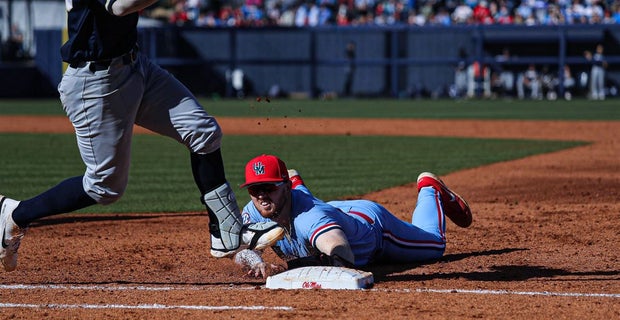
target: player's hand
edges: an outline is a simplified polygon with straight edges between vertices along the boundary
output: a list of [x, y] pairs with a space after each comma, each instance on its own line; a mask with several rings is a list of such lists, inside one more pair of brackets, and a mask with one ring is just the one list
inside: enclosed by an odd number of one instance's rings
[[259, 277], [266, 278], [267, 276], [267, 264], [264, 262], [260, 262], [250, 267], [250, 269], [247, 273], [248, 276], [257, 278]]
[[268, 264], [264, 262], [261, 262], [252, 267], [247, 273], [248, 276], [257, 278], [261, 278], [265, 279], [269, 276], [285, 271], [287, 269], [281, 265], [272, 264]]
[[260, 255], [260, 252], [248, 249], [244, 249], [235, 254], [234, 260], [236, 264], [237, 264], [247, 271], [247, 276], [258, 278], [262, 278], [266, 279], [268, 276], [279, 273], [286, 270], [286, 267], [282, 265], [268, 264], [264, 262]]

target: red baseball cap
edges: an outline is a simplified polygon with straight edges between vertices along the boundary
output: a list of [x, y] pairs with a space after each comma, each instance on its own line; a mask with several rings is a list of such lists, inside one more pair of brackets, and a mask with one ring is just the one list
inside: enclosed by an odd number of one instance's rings
[[245, 183], [241, 185], [241, 189], [254, 184], [267, 183], [275, 183], [289, 180], [287, 168], [284, 162], [276, 156], [263, 154], [250, 160], [246, 165], [245, 170]]

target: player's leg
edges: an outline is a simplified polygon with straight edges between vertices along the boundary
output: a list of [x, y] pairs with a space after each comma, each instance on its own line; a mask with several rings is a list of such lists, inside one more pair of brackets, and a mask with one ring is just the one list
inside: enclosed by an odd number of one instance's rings
[[595, 79], [593, 79], [596, 83], [596, 89], [595, 89], [597, 93], [596, 95], [598, 100], [603, 100], [605, 99], [604, 78], [604, 69], [601, 68], [603, 67], [597, 67], [596, 70], [596, 75]]
[[472, 222], [472, 212], [467, 202], [459, 195], [448, 188], [444, 182], [435, 175], [429, 172], [423, 172], [418, 176], [417, 183], [418, 190], [420, 191], [425, 188], [433, 188], [438, 195], [442, 210], [445, 215], [458, 226], [465, 228], [470, 226]]
[[[359, 247], [353, 248], [357, 263], [364, 264], [371, 260], [398, 262], [412, 262], [436, 259], [442, 256], [445, 249], [445, 240], [441, 220], [441, 212], [436, 209], [433, 216], [432, 211], [425, 208], [428, 218], [426, 230], [400, 219], [392, 214], [384, 207], [372, 201], [366, 200], [346, 200], [342, 201], [329, 201], [328, 204], [333, 206], [352, 217], [370, 225], [377, 233], [377, 237], [382, 242], [376, 246]], [[427, 197], [432, 195], [426, 193]]]
[[590, 77], [590, 98], [593, 100], [597, 100], [598, 98], [597, 79], [597, 69], [594, 67], [591, 68]]
[[235, 195], [225, 177], [223, 163], [220, 148], [207, 154], [200, 154], [193, 152], [190, 154], [193, 177], [201, 193], [201, 200], [206, 206], [209, 217], [209, 229], [211, 236], [211, 252], [215, 257], [226, 256], [228, 252], [236, 250], [240, 245], [240, 235], [242, 225]]
[[185, 86], [166, 71], [147, 61], [149, 67], [145, 69], [145, 78], [147, 85], [145, 96], [136, 120], [137, 124], [163, 135], [170, 137], [185, 145], [190, 151], [192, 173], [201, 195], [201, 200], [206, 206], [210, 221], [209, 228], [211, 236], [211, 254], [216, 257], [223, 257], [233, 254], [240, 246], [240, 240], [248, 239], [258, 247], [265, 247], [277, 241], [276, 236], [281, 234], [274, 223], [267, 225], [259, 225], [243, 227], [240, 213], [235, 195], [226, 178], [220, 148], [222, 132], [215, 118], [209, 115]]
[[384, 208], [378, 217], [383, 231], [383, 251], [380, 258], [389, 261], [410, 262], [416, 262], [434, 260], [442, 257], [446, 247], [445, 230], [445, 221], [439, 205], [432, 190], [422, 190], [418, 196], [418, 201], [413, 213], [413, 223], [409, 223], [400, 219], [389, 212]]
[[0, 229], [5, 231], [3, 241], [11, 245], [0, 249], [0, 258], [7, 272], [15, 269], [17, 261], [17, 250], [21, 239], [30, 223], [43, 217], [74, 211], [98, 203], [110, 203], [116, 201], [122, 194], [126, 187], [129, 165], [129, 155], [134, 116], [141, 94], [141, 77], [134, 74], [129, 66], [100, 71], [94, 74], [87, 68], [68, 68], [58, 88], [63, 106], [75, 129], [78, 147], [86, 168], [86, 175], [69, 178], [48, 190], [30, 199], [20, 201], [4, 198], [0, 216]]

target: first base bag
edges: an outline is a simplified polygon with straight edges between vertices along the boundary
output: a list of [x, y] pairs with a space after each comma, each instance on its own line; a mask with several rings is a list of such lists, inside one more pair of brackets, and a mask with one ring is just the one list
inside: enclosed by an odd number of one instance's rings
[[313, 266], [311, 267], [303, 267], [290, 270], [268, 277], [266, 281], [266, 288], [271, 289], [366, 289], [372, 287], [374, 280], [372, 273], [349, 268], [324, 266]]

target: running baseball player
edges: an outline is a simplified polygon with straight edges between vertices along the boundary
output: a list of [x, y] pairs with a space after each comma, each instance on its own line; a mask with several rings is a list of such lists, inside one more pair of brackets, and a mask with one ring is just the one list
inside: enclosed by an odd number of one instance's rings
[[272, 222], [243, 226], [234, 193], [226, 179], [220, 150], [222, 131], [215, 119], [207, 113], [187, 88], [169, 73], [150, 61], [137, 48], [137, 34], [138, 12], [156, 2], [151, 0], [66, 0], [68, 39], [61, 49], [62, 60], [69, 64], [58, 87], [63, 108], [75, 129], [78, 147], [86, 169], [84, 174], [66, 179], [50, 189], [30, 199], [20, 201], [0, 196], [0, 229], [2, 236], [0, 259], [6, 271], [13, 271], [17, 265], [18, 248], [29, 224], [40, 218], [73, 211], [96, 204], [109, 204], [118, 200], [124, 193], [128, 180], [132, 136], [134, 124], [171, 138], [186, 146], [189, 151], [192, 173], [208, 213], [211, 239], [211, 254], [216, 257], [231, 256], [246, 242], [258, 248], [273, 244], [284, 232]]
[[[249, 161], [245, 168], [245, 183], [241, 186], [247, 188], [251, 201], [243, 208], [242, 215], [245, 223], [275, 221], [285, 230], [285, 236], [272, 247], [278, 256], [288, 263], [288, 269], [311, 265], [324, 265], [358, 267], [372, 263], [399, 262], [413, 262], [437, 259], [443, 255], [446, 245], [446, 227], [444, 215], [461, 227], [467, 228], [472, 222], [472, 213], [466, 201], [451, 190], [434, 174], [426, 172], [420, 174], [417, 181], [418, 200], [410, 222], [400, 220], [379, 204], [366, 200], [331, 201], [326, 203], [314, 197], [304, 184], [295, 170], [288, 171], [282, 159], [272, 155], [261, 155]], [[249, 275], [267, 277], [284, 269], [273, 265], [271, 269], [263, 262], [259, 252], [243, 249], [235, 257], [236, 262], [246, 268]]]

